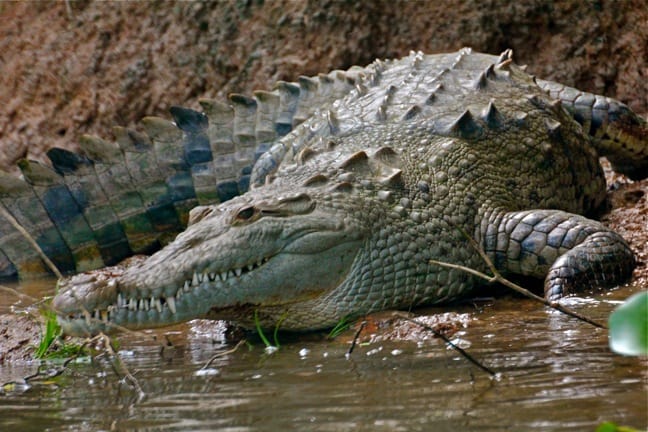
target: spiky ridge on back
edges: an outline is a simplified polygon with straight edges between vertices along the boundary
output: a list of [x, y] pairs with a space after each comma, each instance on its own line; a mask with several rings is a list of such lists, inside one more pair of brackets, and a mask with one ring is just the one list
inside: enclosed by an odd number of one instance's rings
[[[378, 61], [367, 67], [354, 89], [349, 95], [316, 112], [305, 122], [271, 147], [257, 162], [252, 173], [252, 184], [258, 186], [278, 180], [300, 184], [318, 184], [337, 176], [331, 171], [344, 170], [378, 183], [402, 183], [405, 178], [409, 188], [419, 183], [432, 187], [445, 183], [453, 185], [446, 177], [461, 177], [470, 170], [494, 177], [489, 187], [502, 190], [490, 195], [491, 204], [510, 209], [537, 208], [559, 208], [574, 212], [590, 212], [601, 204], [604, 192], [602, 174], [593, 148], [587, 145], [589, 138], [582, 133], [558, 101], [548, 98], [531, 77], [512, 65], [509, 50], [499, 57], [473, 53], [467, 48], [456, 53], [428, 56], [415, 52], [405, 59], [384, 62]], [[568, 188], [565, 193], [555, 194], [548, 190], [548, 185]], [[442, 168], [446, 179], [425, 178]], [[344, 184], [350, 178], [348, 174], [339, 180]], [[361, 138], [373, 134], [373, 140]], [[526, 196], [519, 195], [527, 188]]]

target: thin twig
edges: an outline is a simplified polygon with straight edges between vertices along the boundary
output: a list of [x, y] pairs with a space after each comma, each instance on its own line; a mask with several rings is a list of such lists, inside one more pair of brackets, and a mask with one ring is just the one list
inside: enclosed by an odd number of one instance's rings
[[585, 316], [556, 302], [551, 302], [542, 297], [536, 295], [522, 287], [510, 281], [502, 276], [495, 270], [491, 268], [495, 275], [491, 276], [461, 265], [453, 264], [434, 260], [430, 260], [431, 263], [441, 266], [461, 270], [477, 276], [486, 280], [489, 282], [497, 282], [525, 296], [563, 313], [588, 323], [598, 328], [607, 329], [606, 325]]
[[[46, 374], [46, 378], [50, 379], [60, 375], [64, 373], [69, 363], [77, 359], [82, 354], [80, 352], [66, 359], [61, 366]], [[38, 368], [36, 373], [23, 378], [26, 382], [33, 379], [43, 376], [42, 369], [43, 363]]]
[[0, 213], [3, 217], [9, 221], [9, 223], [15, 227], [27, 241], [36, 251], [48, 267], [57, 278], [62, 278], [62, 274], [55, 265], [43, 251], [37, 243], [33, 238], [22, 226], [4, 207], [5, 206], [0, 205]]
[[39, 303], [37, 302], [43, 301], [36, 298], [20, 292], [17, 290], [13, 288], [2, 285], [0, 285], [0, 291], [4, 291], [13, 295], [17, 297], [22, 300], [28, 300], [34, 303]]
[[222, 352], [216, 354], [207, 361], [206, 364], [199, 370], [204, 370], [208, 368], [211, 364], [211, 363], [217, 359], [233, 353], [237, 351], [240, 346], [247, 342], [246, 339], [242, 339], [232, 348], [226, 351]]
[[362, 321], [359, 328], [358, 329], [354, 336], [352, 343], [350, 347], [345, 355], [346, 358], [349, 358], [355, 348], [356, 345], [360, 335], [364, 328], [367, 324], [367, 321]]
[[417, 321], [408, 317], [403, 314], [397, 314], [398, 317], [406, 321], [410, 322], [419, 326], [426, 330], [430, 331], [437, 337], [441, 338], [444, 342], [455, 350], [459, 352], [462, 356], [475, 365], [492, 376], [496, 376], [498, 374], [496, 372], [481, 363], [473, 357], [466, 351], [454, 343], [443, 333], [438, 331], [432, 327], [426, 324]]
[[138, 394], [138, 402], [143, 400], [146, 396], [145, 392], [142, 389], [138, 381], [130, 372], [119, 355], [114, 349], [111, 343], [111, 338], [103, 333], [100, 333], [99, 336], [104, 342], [106, 349], [113, 357], [120, 373], [123, 374], [126, 379], [136, 390]]
[[490, 283], [497, 282], [525, 296], [556, 310], [590, 324], [598, 328], [607, 329], [606, 325], [581, 314], [556, 302], [549, 301], [512, 282], [501, 275], [483, 249], [478, 245], [476, 241], [463, 230], [459, 229], [468, 240], [473, 247], [479, 254], [490, 270], [493, 274], [493, 277], [471, 268], [460, 265], [430, 259], [430, 263], [449, 268], [457, 269], [466, 272], [484, 279]]

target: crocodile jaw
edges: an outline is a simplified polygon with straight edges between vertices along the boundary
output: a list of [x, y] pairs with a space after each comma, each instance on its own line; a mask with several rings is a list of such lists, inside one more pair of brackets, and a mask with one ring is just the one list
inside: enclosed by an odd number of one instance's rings
[[[209, 313], [210, 318], [231, 319], [268, 306], [274, 308], [309, 300], [331, 291], [344, 282], [364, 240], [363, 230], [349, 225], [327, 211], [315, 210], [309, 213], [279, 218], [270, 217], [239, 227], [232, 225], [230, 212], [221, 210], [191, 226], [170, 244], [138, 265], [128, 268], [116, 277], [101, 277], [101, 273], [77, 275], [65, 281], [53, 304], [59, 315], [59, 323], [66, 334], [81, 336], [113, 331], [121, 327], [132, 329], [159, 327], [203, 317]], [[245, 317], [249, 323], [252, 317]]]

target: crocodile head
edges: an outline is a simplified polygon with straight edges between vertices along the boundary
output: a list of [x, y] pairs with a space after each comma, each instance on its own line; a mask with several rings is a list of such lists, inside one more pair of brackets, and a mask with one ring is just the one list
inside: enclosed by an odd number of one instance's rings
[[255, 314], [259, 312], [268, 326], [282, 319], [269, 311], [280, 314], [284, 307], [311, 300], [333, 290], [345, 280], [364, 240], [366, 230], [349, 217], [350, 211], [340, 211], [340, 206], [350, 207], [352, 203], [336, 203], [329, 193], [325, 200], [315, 190], [294, 187], [282, 189], [261, 187], [220, 205], [196, 208], [192, 211], [189, 227], [167, 246], [142, 262], [122, 270], [104, 270], [74, 276], [59, 283], [59, 292], [53, 303], [65, 334], [86, 335], [123, 327], [133, 329], [158, 327], [203, 317], [234, 320], [245, 323], [254, 323]]

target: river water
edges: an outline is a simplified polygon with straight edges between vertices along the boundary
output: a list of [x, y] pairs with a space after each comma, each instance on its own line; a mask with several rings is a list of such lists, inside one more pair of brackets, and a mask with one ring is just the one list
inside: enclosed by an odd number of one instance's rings
[[[332, 341], [317, 335], [283, 338], [281, 349], [269, 355], [260, 342], [245, 343], [229, 354], [237, 340], [226, 341], [222, 325], [199, 321], [167, 329], [118, 336], [120, 357], [140, 385], [143, 395], [116, 373], [106, 357], [72, 363], [62, 375], [50, 380], [31, 381], [29, 386], [8, 387], [0, 397], [0, 431], [97, 431], [102, 430], [197, 431], [509, 431], [592, 431], [605, 420], [643, 430], [648, 427], [648, 360], [614, 355], [608, 348], [606, 332], [523, 299], [499, 298], [493, 301], [472, 305], [425, 309], [425, 315], [451, 310], [472, 316], [470, 323], [453, 336], [475, 358], [501, 375], [495, 380], [436, 338], [412, 341], [386, 341], [358, 345], [350, 356], [346, 355], [354, 331]], [[576, 302], [570, 306], [595, 319], [605, 321], [613, 307], [639, 288], [627, 287]], [[0, 382], [5, 383], [35, 372], [37, 364], [0, 364]], [[51, 292], [51, 285], [34, 284], [18, 288], [35, 296]], [[0, 303], [0, 313], [7, 313], [12, 305], [21, 307], [25, 304], [4, 294]], [[223, 354], [206, 369], [201, 368], [215, 354]], [[169, 340], [173, 347], [161, 348]]]

